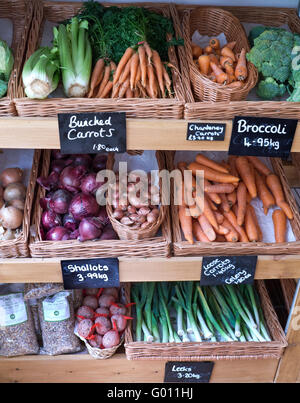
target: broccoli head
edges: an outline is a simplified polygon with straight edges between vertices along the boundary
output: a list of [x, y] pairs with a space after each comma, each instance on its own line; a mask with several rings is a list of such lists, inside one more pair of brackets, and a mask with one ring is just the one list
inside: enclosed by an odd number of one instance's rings
[[285, 85], [281, 83], [281, 84], [277, 83], [272, 77], [267, 77], [267, 78], [260, 81], [257, 88], [257, 95], [261, 98], [265, 99], [270, 100], [276, 97], [279, 97], [284, 95], [286, 91], [286, 87]]
[[296, 102], [300, 102], [300, 87], [296, 87], [287, 100], [287, 101]]

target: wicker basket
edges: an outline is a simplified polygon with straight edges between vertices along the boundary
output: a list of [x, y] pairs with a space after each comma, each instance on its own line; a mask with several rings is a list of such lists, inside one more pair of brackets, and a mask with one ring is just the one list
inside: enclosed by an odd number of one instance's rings
[[[300, 253], [300, 217], [298, 207], [287, 180], [282, 163], [280, 158], [270, 158], [274, 171], [279, 177], [284, 191], [285, 197], [293, 212], [294, 218], [290, 222], [296, 241], [292, 242], [278, 243], [268, 243], [260, 242], [250, 243], [240, 242], [236, 243], [226, 242], [220, 242], [204, 243], [196, 241], [193, 245], [184, 240], [179, 222], [178, 211], [178, 207], [171, 202], [172, 231], [173, 233], [173, 251], [175, 256], [195, 256], [218, 255], [275, 255], [294, 254], [296, 255]], [[166, 152], [168, 170], [174, 170], [174, 152]]]
[[34, 153], [31, 172], [29, 181], [27, 185], [26, 197], [25, 201], [24, 214], [22, 226], [22, 230], [17, 238], [10, 240], [4, 241], [0, 241], [0, 257], [3, 258], [29, 257], [29, 250], [28, 243], [30, 226], [31, 212], [33, 203], [36, 181], [40, 159], [41, 151], [37, 149]]
[[297, 286], [297, 283], [295, 279], [279, 279], [284, 299], [285, 306], [288, 313], [292, 308], [292, 306]]
[[[149, 227], [145, 229], [133, 229], [130, 227], [120, 223], [121, 222], [113, 217], [113, 208], [108, 202], [106, 206], [108, 216], [114, 229], [118, 235], [121, 240], [138, 240], [147, 239], [155, 237], [165, 218], [168, 207], [164, 205], [160, 205], [159, 214], [157, 221]], [[159, 170], [164, 169], [165, 167], [165, 155], [163, 152], [157, 151], [156, 156], [157, 161]], [[108, 160], [107, 165], [107, 169], [112, 170], [114, 169], [114, 154], [110, 154]]]
[[0, 3], [0, 17], [3, 18], [8, 19], [12, 22], [13, 30], [11, 46], [10, 46], [13, 52], [14, 58], [14, 64], [8, 85], [7, 95], [0, 99], [0, 116], [16, 116], [16, 109], [13, 100], [16, 95], [19, 80], [28, 37], [30, 25], [33, 14], [33, 4], [31, 0], [27, 1], [23, 0], [2, 0]]
[[203, 101], [224, 102], [245, 100], [249, 92], [256, 84], [258, 78], [258, 74], [256, 68], [252, 63], [248, 63], [248, 76], [242, 88], [232, 88], [213, 82], [208, 78], [200, 73], [193, 61], [191, 45], [191, 37], [194, 31], [198, 30], [200, 34], [209, 36], [210, 37], [219, 35], [220, 33], [224, 33], [228, 42], [237, 41], [235, 50], [239, 53], [243, 47], [249, 52], [249, 46], [245, 32], [238, 19], [230, 13], [219, 8], [200, 7], [193, 10], [186, 10], [183, 14], [182, 20], [184, 41], [185, 41], [186, 55], [193, 92], [196, 100]]
[[[164, 360], [187, 361], [227, 360], [240, 359], [280, 359], [287, 344], [285, 336], [271, 302], [267, 291], [263, 281], [256, 281], [256, 286], [261, 300], [261, 304], [266, 322], [269, 329], [272, 340], [271, 342], [204, 342], [160, 343], [134, 342], [133, 338], [132, 321], [129, 325], [125, 332], [125, 349], [126, 355], [129, 360]], [[130, 296], [130, 285], [127, 285], [126, 292], [129, 301]]]
[[[42, 211], [38, 201], [45, 195], [45, 190], [38, 186], [32, 223], [34, 230], [29, 246], [32, 257], [82, 258], [103, 257], [166, 257], [170, 256], [171, 244], [171, 236], [170, 213], [168, 208], [161, 226], [161, 235], [147, 239], [139, 240], [118, 240], [90, 241], [80, 242], [76, 240], [71, 240], [58, 242], [50, 241], [43, 241], [40, 232], [40, 226]], [[49, 173], [51, 151], [47, 150], [43, 152], [43, 166], [40, 175], [46, 177]]]
[[[59, 113], [70, 113], [71, 111], [82, 112], [103, 112], [122, 111], [126, 112], [127, 117], [150, 118], [173, 118], [177, 119], [182, 118], [184, 108], [185, 92], [182, 85], [180, 76], [175, 48], [172, 46], [169, 47], [169, 60], [175, 67], [172, 71], [172, 79], [175, 96], [171, 99], [129, 99], [71, 98], [50, 98], [43, 100], [37, 100], [26, 98], [24, 92], [22, 82], [19, 83], [17, 96], [15, 100], [16, 108], [19, 116], [32, 117], [44, 117], [55, 116]], [[27, 50], [26, 59], [38, 48], [42, 37], [45, 22], [58, 23], [76, 14], [82, 5], [82, 3], [76, 2], [67, 2], [44, 1], [38, 3], [35, 9], [35, 17], [33, 21]], [[142, 6], [150, 9], [167, 17], [170, 17], [170, 10], [168, 5], [164, 6], [148, 3], [139, 3], [134, 6]], [[120, 4], [120, 6], [127, 6], [130, 4]], [[109, 6], [109, 2], [103, 4]], [[114, 3], [115, 6], [119, 5]]]

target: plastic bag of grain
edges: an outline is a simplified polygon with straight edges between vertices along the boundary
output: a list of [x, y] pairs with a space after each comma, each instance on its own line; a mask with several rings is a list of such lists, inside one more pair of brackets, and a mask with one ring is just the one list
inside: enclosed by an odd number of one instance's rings
[[38, 306], [39, 316], [42, 334], [42, 340], [43, 346], [40, 352], [42, 354], [55, 355], [78, 352], [82, 349], [80, 342], [74, 333], [74, 329], [75, 321], [73, 301], [70, 291], [61, 291], [51, 296], [38, 299]]
[[32, 317], [31, 310], [27, 301], [25, 301], [23, 292], [24, 288], [24, 284], [2, 284], [0, 287], [0, 355], [5, 356], [15, 356], [31, 354], [37, 354], [39, 350], [39, 347], [35, 331], [34, 323]]
[[64, 284], [58, 283], [26, 283], [24, 287], [24, 298], [25, 300], [32, 299], [36, 299], [49, 296], [64, 290], [63, 285]]

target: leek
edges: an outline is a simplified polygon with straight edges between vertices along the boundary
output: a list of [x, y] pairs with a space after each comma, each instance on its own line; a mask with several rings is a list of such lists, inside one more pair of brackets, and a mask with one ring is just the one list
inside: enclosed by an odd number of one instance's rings
[[60, 24], [58, 28], [54, 27], [54, 40], [59, 52], [60, 65], [62, 72], [62, 78], [65, 94], [69, 97], [84, 97], [88, 92], [92, 66], [92, 50], [88, 35], [88, 22], [85, 20], [79, 21], [77, 17], [73, 17], [69, 25]]
[[22, 78], [26, 94], [29, 98], [40, 99], [44, 99], [57, 88], [60, 76], [59, 69], [59, 62], [57, 48], [41, 47], [29, 57], [24, 66], [22, 74]]

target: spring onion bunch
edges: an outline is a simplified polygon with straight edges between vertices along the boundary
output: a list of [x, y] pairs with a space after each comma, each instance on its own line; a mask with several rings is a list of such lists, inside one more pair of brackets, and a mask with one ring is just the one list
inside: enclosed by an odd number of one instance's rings
[[231, 342], [238, 341], [242, 342], [249, 341], [263, 342], [271, 340], [260, 304], [260, 299], [253, 285], [201, 287], [195, 282], [162, 283], [142, 283], [134, 284], [131, 292], [136, 311], [136, 325], [135, 340], [140, 341], [169, 343], [167, 342], [212, 341], [227, 341]]
[[88, 92], [92, 66], [92, 51], [88, 33], [88, 22], [85, 20], [81, 20], [80, 23], [78, 18], [74, 17], [68, 25], [60, 24], [58, 28], [54, 27], [54, 42], [58, 49], [62, 78], [65, 94], [69, 97], [84, 97]]
[[22, 78], [26, 94], [29, 98], [40, 99], [44, 99], [57, 88], [60, 76], [58, 53], [57, 48], [41, 47], [29, 57], [24, 66], [22, 74]]

